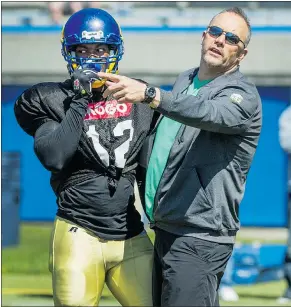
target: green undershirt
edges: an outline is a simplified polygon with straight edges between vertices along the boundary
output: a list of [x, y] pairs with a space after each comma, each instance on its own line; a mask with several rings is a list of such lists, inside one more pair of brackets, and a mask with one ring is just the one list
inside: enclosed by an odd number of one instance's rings
[[[146, 178], [145, 201], [146, 211], [152, 222], [153, 220], [153, 213], [154, 201], [157, 189], [167, 163], [168, 158], [172, 147], [174, 143], [176, 136], [182, 124], [176, 121], [166, 117], [163, 117], [158, 126], [155, 139], [154, 144], [150, 158], [149, 164], [147, 169]], [[199, 91], [199, 89], [211, 81], [212, 80], [207, 80], [199, 81], [197, 73], [189, 87], [187, 91], [187, 95], [191, 95], [196, 96]]]

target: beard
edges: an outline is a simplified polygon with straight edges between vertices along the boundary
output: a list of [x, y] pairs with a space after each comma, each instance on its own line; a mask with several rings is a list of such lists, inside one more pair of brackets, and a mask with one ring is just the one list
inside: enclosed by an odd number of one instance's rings
[[210, 54], [209, 51], [209, 50], [205, 51], [204, 51], [202, 56], [203, 60], [207, 67], [212, 68], [216, 68], [225, 66], [224, 65], [223, 58], [220, 56], [216, 57]]

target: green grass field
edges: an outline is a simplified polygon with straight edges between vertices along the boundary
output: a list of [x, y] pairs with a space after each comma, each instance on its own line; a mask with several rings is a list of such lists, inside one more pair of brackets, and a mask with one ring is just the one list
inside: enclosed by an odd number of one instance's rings
[[[17, 246], [3, 249], [2, 254], [2, 306], [53, 306], [52, 297], [51, 281], [48, 269], [48, 255], [50, 235], [52, 227], [51, 223], [43, 224], [32, 223], [21, 225], [20, 238], [20, 244]], [[221, 302], [221, 306], [277, 306], [276, 299], [282, 294], [285, 285], [283, 281], [244, 286], [235, 286], [240, 298], [239, 302], [231, 303]], [[103, 294], [100, 306], [120, 306], [106, 287]], [[245, 241], [241, 239], [242, 243], [250, 243], [250, 240]], [[153, 232], [150, 233], [153, 240]]]

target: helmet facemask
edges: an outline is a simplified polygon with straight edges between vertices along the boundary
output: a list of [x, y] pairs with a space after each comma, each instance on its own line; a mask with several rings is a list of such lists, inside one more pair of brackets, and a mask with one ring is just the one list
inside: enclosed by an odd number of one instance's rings
[[[97, 72], [118, 73], [118, 62], [121, 58], [120, 52], [118, 46], [114, 45], [109, 45], [109, 55], [107, 52], [103, 57], [92, 56], [87, 58], [83, 57], [76, 56], [76, 49], [77, 45], [72, 45], [74, 46], [67, 47], [63, 45], [62, 52], [64, 57], [67, 62], [67, 68], [70, 75], [77, 69], [91, 69]], [[92, 88], [95, 89], [102, 87], [105, 83], [107, 79], [101, 79], [92, 83]], [[101, 45], [105, 43], [100, 42]]]

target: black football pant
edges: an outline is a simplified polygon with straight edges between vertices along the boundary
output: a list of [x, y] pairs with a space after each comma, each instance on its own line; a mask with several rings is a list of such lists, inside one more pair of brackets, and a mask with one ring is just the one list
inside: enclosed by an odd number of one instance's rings
[[194, 237], [178, 236], [156, 228], [155, 231], [154, 261], [153, 274], [153, 306], [219, 306], [218, 290], [219, 284], [224, 272], [227, 262], [232, 254], [233, 244], [222, 244], [199, 239]]

